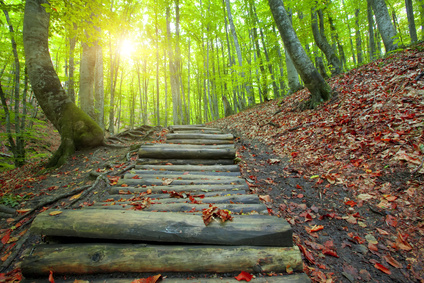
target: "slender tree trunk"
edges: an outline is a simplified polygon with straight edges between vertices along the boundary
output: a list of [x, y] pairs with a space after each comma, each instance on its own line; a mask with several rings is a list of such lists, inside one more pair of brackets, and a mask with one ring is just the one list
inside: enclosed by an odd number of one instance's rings
[[372, 8], [376, 17], [377, 25], [385, 46], [386, 52], [389, 52], [397, 49], [396, 36], [396, 32], [394, 26], [392, 25], [390, 17], [385, 0], [371, 0]]
[[187, 99], [188, 103], [187, 120], [187, 124], [191, 124], [191, 107], [190, 90], [190, 50], [190, 40], [189, 38], [188, 45], [188, 57], [187, 62], [188, 60], [188, 68], [187, 73], [188, 71], [187, 84]]
[[45, 114], [59, 132], [61, 136], [61, 145], [50, 160], [47, 166], [58, 166], [66, 162], [67, 158], [77, 149], [92, 147], [103, 144], [103, 130], [87, 115], [73, 103], [64, 90], [52, 64], [48, 46], [49, 15], [41, 4], [49, 4], [44, 0], [27, 0], [25, 8], [23, 32], [23, 39], [29, 78], [36, 97]]
[[74, 104], [76, 102], [75, 97], [75, 82], [74, 78], [75, 64], [75, 48], [77, 40], [76, 36], [74, 36], [69, 38], [69, 71], [68, 88], [67, 93], [68, 95], [71, 99]]
[[376, 57], [376, 47], [375, 43], [374, 24], [374, 20], [373, 15], [371, 1], [373, 0], [367, 0], [367, 18], [368, 22], [369, 40], [369, 45], [370, 61], [373, 61]]
[[355, 10], [355, 14], [356, 20], [355, 18], [356, 30], [356, 47], [358, 64], [362, 64], [363, 60], [362, 49], [362, 44], [360, 28], [359, 23], [359, 18], [360, 10], [358, 9]]
[[82, 47], [83, 49], [81, 58], [80, 69], [79, 90], [79, 94], [80, 108], [86, 113], [93, 119], [95, 119], [94, 104], [94, 83], [95, 73], [96, 53], [96, 49], [95, 44], [92, 43], [82, 42]]
[[424, 0], [418, 0], [419, 6], [420, 21], [421, 29], [421, 40], [424, 40]]
[[166, 64], [167, 60], [166, 51], [164, 48], [164, 76], [165, 84], [164, 88], [165, 96], [165, 116], [164, 127], [168, 127], [168, 91], [167, 78], [167, 74], [166, 70], [167, 68]]
[[159, 101], [160, 103], [159, 96], [159, 41], [158, 28], [158, 24], [157, 11], [155, 11], [155, 21], [156, 41], [156, 104], [157, 102], [156, 107], [157, 122], [157, 126], [160, 126], [160, 108]]
[[[325, 55], [330, 66], [330, 68], [332, 75], [336, 75], [341, 73], [342, 69], [341, 63], [339, 59], [334, 52], [333, 48], [329, 44], [327, 39], [324, 34], [323, 31], [321, 33], [318, 25], [317, 12], [314, 7], [311, 12], [311, 22], [313, 34], [316, 43], [318, 47], [322, 50]], [[319, 23], [323, 24], [323, 22]]]
[[95, 75], [95, 80], [94, 93], [95, 99], [94, 104], [96, 121], [100, 127], [104, 130], [105, 129], [104, 116], [104, 85], [103, 52], [102, 46], [97, 42], [95, 45], [96, 53], [95, 72], [94, 77]]
[[414, 17], [413, 6], [412, 0], [405, 0], [405, 4], [407, 13], [408, 22], [409, 30], [411, 41], [412, 43], [418, 41]]
[[311, 93], [310, 107], [314, 107], [320, 103], [331, 98], [331, 89], [316, 69], [304, 50], [291, 24], [290, 20], [281, 0], [268, 0], [273, 16], [288, 53], [289, 53], [297, 70], [305, 84]]

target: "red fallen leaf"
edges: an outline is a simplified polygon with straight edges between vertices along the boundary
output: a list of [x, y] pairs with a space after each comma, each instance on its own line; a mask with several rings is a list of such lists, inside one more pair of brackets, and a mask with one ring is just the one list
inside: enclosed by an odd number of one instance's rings
[[305, 247], [300, 244], [298, 244], [298, 246], [300, 250], [304, 255], [307, 260], [312, 264], [315, 264], [315, 260], [312, 254], [312, 253], [307, 250], [306, 249]]
[[128, 187], [128, 184], [122, 184], [121, 187]]
[[131, 178], [132, 179], [141, 179], [139, 175], [136, 175]]
[[396, 218], [393, 216], [388, 214], [387, 216], [386, 214], [386, 224], [392, 226], [392, 227], [396, 227], [398, 223]]
[[291, 154], [294, 159], [298, 154], [298, 152], [292, 152]]
[[328, 218], [332, 219], [337, 215], [334, 213], [328, 213], [330, 214], [325, 214], [320, 216], [319, 219], [320, 220], [324, 220], [322, 219]]
[[351, 206], [352, 207], [356, 205], [357, 203], [354, 201], [351, 200], [347, 201], [343, 204]]
[[162, 278], [161, 274], [159, 274], [157, 275], [151, 276], [147, 278], [143, 278], [137, 279], [132, 281], [131, 283], [154, 283], [161, 279]]
[[381, 264], [379, 263], [375, 263], [374, 267], [383, 272], [389, 275], [391, 274], [391, 271], [387, 268]]
[[49, 282], [51, 283], [55, 283], [53, 276], [53, 271], [50, 270], [49, 278]]
[[1, 241], [2, 244], [4, 245], [9, 241], [11, 233], [11, 232], [10, 228], [8, 231], [3, 237]]
[[388, 254], [382, 257], [384, 258], [382, 259], [387, 260], [385, 261], [394, 267], [397, 268], [402, 268], [402, 265], [391, 256]]
[[390, 234], [386, 231], [382, 229], [378, 228], [375, 229], [382, 235], [388, 235]]
[[378, 248], [375, 244], [369, 243], [368, 244], [368, 249], [375, 252], [378, 252]]
[[203, 202], [201, 201], [197, 201], [193, 196], [189, 195], [189, 200], [190, 198], [191, 203], [197, 204], [201, 204]]
[[55, 190], [59, 188], [58, 186], [52, 186], [46, 189], [50, 190], [49, 191]]
[[253, 278], [253, 275], [247, 272], [243, 271], [240, 274], [234, 278], [239, 281], [240, 281], [244, 280], [248, 282]]
[[412, 248], [411, 246], [406, 240], [408, 236], [408, 234], [403, 235], [399, 232], [398, 231], [398, 236], [396, 240], [396, 246], [401, 249], [404, 250], [408, 251], [412, 250]]
[[323, 252], [324, 255], [328, 255], [339, 258], [339, 257], [335, 251], [333, 250], [328, 249], [324, 249]]
[[324, 226], [322, 225], [314, 225], [311, 229], [310, 231], [312, 232], [316, 232], [324, 229]]
[[190, 173], [188, 172], [184, 172], [183, 175], [188, 175]]

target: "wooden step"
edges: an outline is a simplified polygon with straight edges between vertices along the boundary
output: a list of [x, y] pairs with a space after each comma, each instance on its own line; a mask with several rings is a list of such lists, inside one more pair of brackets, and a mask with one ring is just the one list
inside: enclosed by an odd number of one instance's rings
[[30, 230], [33, 233], [49, 236], [56, 236], [103, 239], [128, 240], [156, 242], [186, 243], [195, 244], [238, 245], [247, 245], [288, 247], [293, 246], [291, 226], [283, 219], [267, 215], [234, 215], [234, 220], [221, 223], [215, 220], [206, 227], [200, 215], [180, 214], [169, 212], [160, 212], [109, 210], [106, 217], [104, 209], [82, 209], [78, 210], [65, 210], [59, 215], [51, 216], [48, 211], [39, 214], [34, 220]]
[[[155, 204], [153, 203], [148, 207], [144, 208], [143, 211], [160, 212], [168, 212], [191, 213], [201, 213], [205, 209], [209, 208], [209, 204], [182, 203]], [[247, 214], [255, 214], [268, 215], [267, 207], [263, 204], [221, 204], [216, 205], [221, 209], [227, 210], [234, 214], [234, 213]], [[130, 204], [123, 204], [121, 205], [117, 203], [114, 204], [112, 203], [105, 205], [99, 205], [96, 202], [93, 206], [84, 207], [84, 209], [93, 209], [116, 210], [123, 210], [127, 211], [134, 210], [134, 206]]]
[[235, 159], [235, 148], [210, 148], [205, 146], [205, 148], [188, 148], [180, 149], [173, 147], [168, 148], [161, 146], [144, 146], [139, 149], [138, 153], [140, 158], [156, 158], [163, 159], [167, 158], [174, 159]]
[[132, 173], [128, 173], [124, 175], [124, 179], [138, 179], [136, 178], [145, 179], [158, 179], [162, 180], [163, 179], [188, 180], [199, 180], [197, 179], [206, 180], [213, 180], [222, 181], [227, 182], [225, 181], [231, 182], [235, 180], [244, 180], [239, 173], [235, 176], [217, 175], [208, 175], [208, 172], [201, 172], [200, 174], [195, 172], [191, 174], [192, 173], [185, 174], [181, 172], [177, 172], [176, 174], [155, 174], [154, 172], [150, 173], [151, 172], [143, 173], [142, 174]]
[[202, 145], [217, 145], [230, 144], [234, 144], [234, 141], [232, 140], [227, 140], [207, 139], [169, 139], [171, 140], [167, 140], [166, 143], [173, 144], [183, 144]]
[[169, 175], [181, 176], [190, 175], [202, 175], [206, 177], [209, 176], [241, 176], [240, 172], [225, 172], [203, 171], [173, 171], [165, 170], [167, 171], [161, 170], [132, 170], [128, 172], [131, 174], [135, 174], [141, 176], [149, 176], [147, 175], [161, 176], [165, 177]]
[[[140, 195], [143, 197], [148, 197], [152, 199], [154, 199], [159, 198], [157, 199], [173, 198], [170, 193], [166, 192], [156, 193], [158, 194], [148, 193], [150, 194], [142, 193], [123, 193], [126, 191], [122, 191], [122, 193], [114, 194], [109, 194], [106, 199], [112, 199], [116, 200], [125, 199], [130, 199], [135, 197], [139, 197]], [[179, 193], [187, 196], [181, 199], [189, 200], [188, 196], [187, 195], [190, 195], [194, 197], [198, 196], [203, 197], [229, 196], [232, 195], [245, 195], [248, 193], [244, 190], [226, 190], [226, 191], [204, 192], [193, 192], [191, 193], [187, 192]]]
[[298, 247], [266, 247], [244, 246], [199, 246], [164, 245], [128, 244], [106, 244], [79, 244], [57, 245], [37, 245], [33, 251], [29, 250], [22, 263], [21, 268], [24, 276], [48, 276], [52, 270], [53, 274], [84, 274], [146, 272], [158, 273], [163, 272], [215, 272], [220, 273], [245, 271], [253, 273], [260, 272], [285, 272], [288, 266], [295, 271], [302, 271], [303, 264]]
[[[310, 283], [311, 281], [309, 277], [306, 274], [302, 273], [300, 274], [286, 274], [282, 276], [264, 276], [258, 275], [251, 279], [250, 283]], [[166, 278], [161, 280], [160, 282], [169, 283], [235, 283], [240, 282], [233, 277], [221, 277], [220, 278], [218, 274], [217, 278], [194, 278], [191, 276], [186, 276], [189, 278]], [[111, 276], [95, 276], [100, 278], [93, 279], [87, 280], [82, 279], [82, 280], [78, 282], [101, 283], [129, 283], [135, 280], [143, 278], [147, 278], [150, 274], [142, 277], [120, 278], [115, 278]], [[20, 282], [23, 283], [45, 283], [47, 279], [25, 279]], [[55, 277], [55, 283], [73, 283], [76, 281], [74, 279], [70, 280], [56, 279]]]
[[[171, 184], [174, 185], [204, 185], [208, 184], [213, 185], [226, 184], [228, 185], [233, 184], [231, 185], [245, 184], [246, 180], [235, 177], [227, 178], [212, 179], [190, 178], [185, 178], [173, 180]], [[117, 185], [139, 186], [148, 185], [164, 185], [164, 182], [167, 182], [166, 179], [171, 179], [168, 177], [163, 180], [160, 178], [147, 178], [137, 179], [125, 178], [118, 181]], [[172, 190], [171, 186], [169, 186], [169, 190]]]
[[238, 165], [136, 165], [135, 168], [137, 170], [156, 170], [161, 171], [165, 170], [176, 171], [204, 171], [227, 172], [240, 172], [240, 169]]
[[233, 140], [234, 136], [231, 134], [213, 134], [193, 133], [171, 133], [166, 135], [166, 139], [168, 140], [177, 139], [203, 139], [208, 140], [206, 139], [217, 140]]
[[212, 184], [206, 185], [183, 185], [161, 186], [145, 186], [135, 187], [131, 186], [125, 187], [120, 187], [116, 186], [112, 187], [107, 191], [111, 194], [119, 194], [121, 190], [125, 192], [128, 191], [134, 193], [140, 193], [149, 191], [153, 193], [158, 193], [166, 191], [167, 192], [175, 191], [176, 192], [191, 192], [202, 193], [220, 191], [230, 190], [234, 190], [239, 191], [249, 190], [248, 184], [244, 183], [231, 185], [231, 184], [224, 185], [222, 184], [216, 185]]
[[139, 165], [199, 165], [197, 166], [206, 165], [234, 165], [234, 160], [232, 159], [179, 159], [159, 158], [140, 158], [135, 162]]

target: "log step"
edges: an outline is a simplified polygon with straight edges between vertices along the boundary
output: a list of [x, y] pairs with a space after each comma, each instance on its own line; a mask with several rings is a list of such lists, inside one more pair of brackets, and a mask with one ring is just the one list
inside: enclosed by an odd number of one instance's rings
[[206, 139], [215, 140], [233, 140], [234, 136], [231, 134], [213, 134], [193, 133], [170, 133], [166, 135], [167, 140], [178, 139], [203, 139], [208, 140]]
[[218, 145], [229, 144], [233, 144], [235, 143], [231, 140], [226, 140], [206, 139], [170, 139], [172, 140], [167, 140], [166, 143], [173, 144], [183, 144], [202, 145]]
[[243, 246], [192, 246], [168, 245], [124, 244], [70, 244], [68, 245], [42, 245], [36, 246], [31, 254], [27, 254], [21, 265], [24, 276], [48, 276], [52, 270], [53, 274], [84, 274], [144, 272], [160, 273], [165, 272], [216, 272], [220, 273], [244, 271], [254, 273], [261, 271], [265, 273], [270, 272], [285, 272], [287, 267], [291, 267], [295, 271], [302, 271], [303, 264], [298, 247], [265, 247]]
[[180, 149], [173, 147], [169, 147], [157, 146], [154, 145], [150, 146], [144, 146], [140, 148], [138, 153], [140, 158], [158, 158], [163, 159], [167, 158], [174, 159], [235, 159], [235, 148], [212, 148], [209, 146], [203, 146], [203, 148], [200, 146], [193, 148], [184, 148]]
[[125, 187], [112, 187], [107, 191], [111, 194], [119, 194], [120, 192], [124, 192], [139, 193], [146, 192], [149, 190], [153, 193], [159, 193], [175, 191], [176, 192], [190, 192], [203, 193], [221, 191], [231, 190], [236, 191], [244, 191], [250, 189], [246, 183], [242, 184], [226, 185], [212, 185], [214, 184], [208, 185], [184, 185], [162, 186], [157, 186], [129, 187], [131, 186]]
[[157, 170], [164, 171], [162, 170], [179, 171], [204, 171], [227, 172], [240, 172], [239, 166], [237, 165], [136, 165], [135, 168], [137, 170]]
[[[121, 193], [115, 194], [109, 194], [108, 199], [120, 200], [121, 199], [128, 199], [136, 197], [148, 197], [152, 199], [159, 199], [172, 198], [171, 194], [167, 192], [163, 192], [156, 194], [148, 193], [150, 194], [144, 193], [134, 193], [122, 191]], [[185, 200], [189, 200], [188, 196], [186, 195], [190, 195], [194, 197], [213, 197], [220, 196], [241, 195], [245, 195], [248, 193], [244, 190], [226, 190], [228, 191], [204, 192], [193, 192], [195, 193], [184, 192], [180, 193], [183, 195], [186, 194]]]
[[[214, 185], [225, 184], [229, 185], [230, 184], [235, 185], [242, 184], [246, 183], [244, 179], [234, 177], [232, 178], [209, 179], [207, 180], [191, 178], [177, 179], [172, 181], [172, 185], [204, 185], [209, 184]], [[157, 178], [149, 178], [137, 179], [125, 178], [119, 180], [117, 184], [120, 185], [136, 186], [151, 185], [158, 185], [156, 186], [164, 185], [164, 182], [168, 182], [165, 180], [171, 178], [164, 178], [164, 180]], [[168, 190], [173, 190], [171, 185]]]
[[[169, 212], [194, 213], [198, 214], [202, 212], [202, 210], [210, 207], [209, 204], [178, 203], [171, 203], [167, 204], [152, 204], [148, 207], [144, 208], [143, 211], [160, 212]], [[263, 204], [219, 204], [218, 207], [229, 211], [232, 213], [255, 214], [268, 215], [267, 207]], [[134, 210], [134, 206], [130, 204], [115, 204], [111, 203], [103, 206], [95, 204], [92, 206], [85, 207], [84, 210], [89, 209], [97, 209], [118, 210], [122, 210], [127, 211]]]
[[[222, 196], [198, 197], [194, 196], [195, 201], [200, 203], [211, 204], [225, 204], [223, 203], [232, 204], [236, 203], [241, 204], [260, 204], [261, 202], [258, 195], [248, 194], [250, 195], [238, 195], [234, 194], [229, 196]], [[193, 203], [187, 198], [153, 198], [149, 196], [145, 196], [151, 198], [151, 201], [155, 204], [182, 203]], [[123, 196], [118, 196], [117, 200], [111, 197], [106, 200], [102, 202], [97, 202], [96, 205], [100, 205], [108, 203], [112, 200], [118, 204], [132, 203], [137, 204], [135, 203], [140, 203], [143, 201], [143, 197], [139, 200], [129, 200], [132, 198], [126, 198]]]
[[197, 166], [206, 165], [234, 165], [234, 160], [232, 159], [179, 159], [159, 158], [140, 158], [135, 162], [139, 165], [199, 165]]
[[202, 175], [206, 178], [210, 176], [241, 176], [240, 172], [225, 172], [203, 171], [175, 171], [165, 170], [167, 171], [161, 170], [132, 170], [128, 173], [133, 174], [135, 174], [141, 176], [149, 176], [147, 175], [155, 176], [161, 176], [165, 177], [169, 175], [181, 176], [190, 175]]
[[200, 244], [229, 245], [247, 245], [289, 247], [293, 246], [291, 226], [283, 219], [267, 215], [234, 215], [234, 220], [221, 223], [214, 220], [206, 227], [200, 215], [180, 214], [169, 212], [160, 212], [109, 210], [106, 217], [103, 209], [81, 209], [79, 210], [64, 210], [61, 214], [52, 216], [47, 212], [43, 212], [36, 217], [31, 227], [31, 232], [48, 236], [60, 236], [86, 238], [124, 240]]
[[[306, 274], [303, 273], [299, 274], [294, 274], [279, 276], [262, 276], [264, 277], [257, 276], [250, 281], [252, 283], [310, 283], [311, 281], [309, 277]], [[232, 277], [210, 278], [191, 278], [165, 278], [160, 282], [169, 283], [238, 283], [239, 281]], [[127, 283], [132, 282], [135, 280], [148, 277], [148, 275], [142, 277], [122, 278], [113, 278], [112, 276], [103, 278], [101, 277], [97, 279], [92, 279], [85, 281], [84, 279], [79, 282], [100, 283]], [[25, 279], [20, 283], [45, 283], [47, 279], [35, 279], [31, 280]], [[76, 280], [63, 280], [54, 278], [56, 283], [74, 283]]]

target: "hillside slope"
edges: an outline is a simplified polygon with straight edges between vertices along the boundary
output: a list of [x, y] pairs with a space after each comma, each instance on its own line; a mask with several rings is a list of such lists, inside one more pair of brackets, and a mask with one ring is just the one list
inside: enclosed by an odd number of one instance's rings
[[332, 277], [336, 281], [364, 281], [371, 278], [373, 282], [408, 282], [423, 279], [424, 237], [424, 223], [422, 219], [424, 208], [424, 111], [424, 45], [420, 44], [358, 68], [331, 79], [329, 83], [336, 93], [332, 99], [314, 110], [299, 111], [300, 102], [308, 98], [309, 92], [305, 89], [290, 96], [259, 105], [237, 114], [211, 123], [214, 126], [224, 128], [241, 138], [239, 153], [247, 162], [243, 162], [245, 176], [252, 178], [252, 189], [260, 193], [269, 193], [271, 197], [269, 205], [273, 212], [286, 218], [294, 225], [297, 232], [297, 243], [305, 253], [305, 271], [318, 282]]

